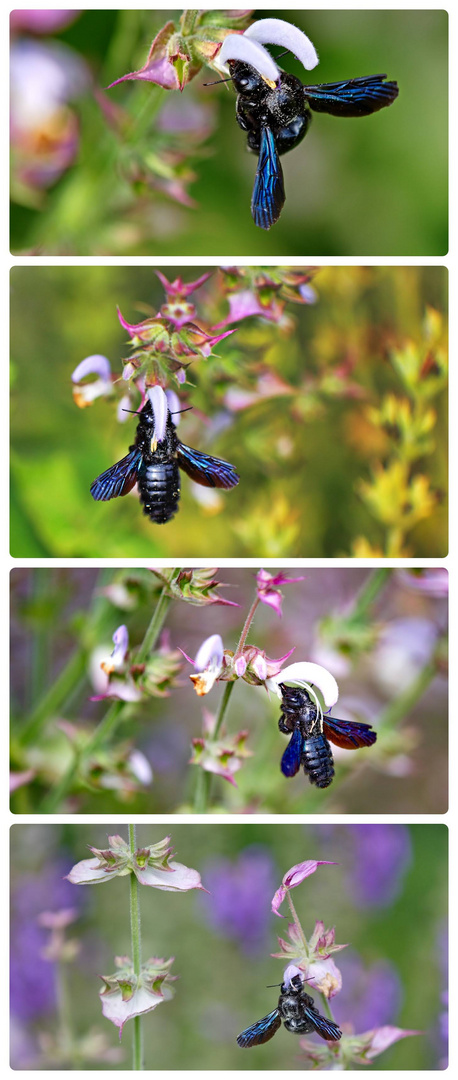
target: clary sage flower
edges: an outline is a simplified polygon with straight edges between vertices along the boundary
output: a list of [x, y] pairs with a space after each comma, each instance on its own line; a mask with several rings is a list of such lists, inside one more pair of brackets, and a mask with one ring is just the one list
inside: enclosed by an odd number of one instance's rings
[[128, 843], [119, 835], [108, 836], [109, 848], [102, 850], [89, 846], [95, 858], [83, 860], [76, 864], [65, 878], [72, 883], [79, 885], [105, 883], [118, 876], [124, 876], [133, 872], [140, 884], [145, 885], [165, 891], [184, 892], [194, 888], [202, 889], [201, 878], [198, 872], [172, 859], [173, 852], [169, 845], [170, 837], [166, 837], [158, 843], [139, 849], [132, 856]]

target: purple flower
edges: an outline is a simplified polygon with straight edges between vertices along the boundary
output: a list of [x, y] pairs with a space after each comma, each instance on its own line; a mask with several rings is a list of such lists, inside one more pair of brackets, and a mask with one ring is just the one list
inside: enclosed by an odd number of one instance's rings
[[410, 835], [407, 827], [402, 825], [380, 824], [356, 825], [345, 826], [346, 832], [351, 839], [352, 859], [353, 865], [346, 878], [347, 886], [353, 901], [357, 907], [383, 907], [393, 903], [401, 891], [405, 874], [409, 868], [412, 857]]
[[60, 9], [16, 9], [10, 13], [10, 26], [11, 32], [26, 31], [36, 34], [51, 34], [59, 31], [74, 22], [80, 16], [80, 10]]
[[13, 886], [12, 894], [11, 945], [11, 1012], [20, 1019], [27, 1020], [52, 1012], [55, 1006], [55, 966], [42, 958], [42, 951], [47, 942], [48, 934], [36, 919], [44, 909], [56, 910], [75, 906], [74, 889], [62, 878], [66, 863], [60, 860], [41, 867], [36, 873], [22, 876]]
[[273, 608], [280, 617], [282, 613], [282, 603], [283, 597], [279, 587], [283, 584], [290, 583], [295, 583], [304, 580], [303, 576], [296, 577], [292, 578], [287, 576], [281, 571], [276, 575], [272, 575], [264, 569], [259, 569], [257, 576], [257, 597], [263, 603]]
[[407, 588], [435, 598], [447, 597], [449, 590], [449, 577], [447, 569], [443, 568], [427, 568], [417, 569], [409, 568], [396, 571], [399, 581]]
[[275, 886], [276, 870], [268, 849], [258, 845], [252, 845], [243, 850], [238, 858], [219, 857], [208, 861], [205, 867], [205, 878], [210, 895], [202, 897], [201, 902], [211, 927], [222, 936], [234, 941], [249, 955], [260, 953], [267, 947], [270, 920], [269, 899]]
[[20, 38], [12, 43], [10, 64], [11, 80], [11, 141], [14, 177], [20, 182], [34, 187], [50, 187], [75, 159], [79, 143], [79, 130], [77, 116], [69, 107], [69, 102], [82, 93], [89, 83], [89, 72], [81, 58], [71, 49], [59, 42], [41, 42]]
[[371, 657], [371, 663], [374, 676], [382, 687], [389, 692], [397, 695], [408, 687], [422, 669], [430, 660], [437, 642], [439, 632], [436, 624], [429, 619], [418, 617], [402, 617], [391, 621], [382, 629], [377, 645]]
[[179, 34], [176, 34], [173, 22], [168, 22], [160, 30], [151, 44], [147, 59], [142, 68], [124, 75], [110, 84], [108, 89], [125, 81], [133, 80], [148, 81], [170, 90], [182, 89], [186, 81], [185, 74], [190, 65], [190, 57], [179, 50]]
[[279, 908], [286, 896], [287, 891], [299, 885], [309, 876], [316, 872], [319, 866], [326, 865], [337, 865], [333, 862], [328, 860], [307, 860], [295, 865], [286, 872], [282, 880], [282, 884], [276, 891], [272, 899], [271, 904], [272, 912], [281, 917]]

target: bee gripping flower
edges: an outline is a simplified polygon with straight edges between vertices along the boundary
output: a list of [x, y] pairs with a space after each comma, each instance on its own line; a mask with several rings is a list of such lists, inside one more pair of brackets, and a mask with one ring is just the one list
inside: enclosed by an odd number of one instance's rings
[[280, 699], [282, 695], [280, 684], [289, 682], [305, 687], [316, 686], [320, 690], [327, 710], [337, 702], [339, 695], [338, 685], [333, 675], [326, 668], [312, 662], [301, 661], [290, 665], [278, 674], [270, 678], [266, 684], [268, 689], [274, 691]]
[[237, 60], [248, 64], [256, 69], [266, 81], [276, 84], [280, 76], [280, 72], [276, 64], [264, 46], [266, 44], [280, 45], [295, 55], [307, 70], [313, 69], [319, 62], [317, 53], [311, 41], [301, 30], [285, 20], [277, 19], [263, 19], [254, 23], [241, 35], [227, 35], [217, 58], [217, 66], [225, 68], [230, 60]]

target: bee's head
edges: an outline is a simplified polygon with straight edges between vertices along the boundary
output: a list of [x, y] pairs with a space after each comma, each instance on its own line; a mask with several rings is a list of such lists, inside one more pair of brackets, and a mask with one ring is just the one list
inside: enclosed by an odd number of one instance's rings
[[234, 87], [237, 92], [242, 94], [265, 93], [271, 87], [271, 83], [264, 77], [251, 65], [239, 60], [229, 60], [228, 65]]

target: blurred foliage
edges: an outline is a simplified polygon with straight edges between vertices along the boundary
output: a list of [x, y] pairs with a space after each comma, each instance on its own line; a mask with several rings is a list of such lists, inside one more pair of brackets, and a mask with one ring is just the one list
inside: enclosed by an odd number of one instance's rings
[[[323, 867], [295, 891], [294, 901], [306, 933], [311, 934], [316, 918], [336, 928], [337, 941], [351, 941], [351, 945], [336, 957], [337, 963], [358, 955], [367, 968], [381, 961], [389, 962], [401, 981], [401, 1004], [387, 1022], [424, 1032], [392, 1047], [378, 1059], [374, 1067], [381, 1070], [425, 1070], [441, 1068], [438, 1019], [444, 1008], [441, 1002], [446, 985], [439, 942], [447, 914], [447, 829], [441, 825], [409, 826], [413, 853], [393, 901], [361, 907], [354, 903], [348, 879], [365, 868], [348, 864], [349, 831], [346, 826], [268, 826], [246, 822], [228, 825], [175, 825], [171, 837], [179, 860], [201, 871], [204, 886], [216, 858], [235, 860], [248, 849], [262, 851], [271, 862], [276, 886], [290, 866], [306, 858], [336, 859], [336, 845], [341, 853], [340, 866]], [[272, 1008], [276, 992], [265, 987], [281, 978], [281, 965], [268, 954], [277, 950], [277, 934], [284, 930], [280, 920], [268, 914], [265, 944], [253, 954], [249, 936], [230, 937], [223, 923], [218, 930], [207, 915], [217, 896], [163, 894], [152, 889], [140, 888], [144, 958], [152, 955], [175, 956], [174, 969], [179, 976], [175, 997], [143, 1020], [147, 1067], [156, 1069], [233, 1070], [279, 1070], [304, 1068], [298, 1041], [282, 1028], [269, 1045], [241, 1052], [235, 1042], [238, 1032]], [[116, 1030], [102, 1018], [98, 995], [100, 971], [111, 970], [113, 955], [130, 953], [128, 883], [120, 877], [103, 888], [68, 886], [64, 902], [77, 906], [82, 914], [71, 930], [83, 943], [69, 980], [72, 1029], [82, 1041], [88, 1027], [102, 1029], [110, 1047], [119, 1046]], [[104, 848], [107, 833], [127, 834], [127, 825], [18, 825], [13, 827], [11, 876], [14, 901], [12, 960], [14, 976], [21, 936], [29, 934], [28, 922], [36, 920], [41, 881], [48, 881], [46, 905], [53, 910], [62, 876], [87, 853], [87, 844]], [[16, 1067], [27, 1068], [27, 1054], [33, 1059], [38, 1033], [54, 1031], [59, 1021], [50, 1008], [41, 1012], [44, 987], [29, 1001], [28, 1019], [14, 1019], [13, 1054], [19, 1058]], [[270, 908], [271, 894], [254, 880], [246, 898], [263, 921]], [[102, 1061], [90, 1068], [128, 1069], [133, 1025], [127, 1024], [122, 1043], [124, 1058], [118, 1065]], [[149, 844], [163, 838], [165, 827], [138, 826], [138, 843]], [[341, 996], [351, 1017], [352, 1001], [345, 976]], [[28, 959], [32, 968], [40, 958], [31, 952]]]
[[[81, 412], [72, 404], [70, 374], [86, 354], [107, 354], [117, 375], [126, 354], [125, 334], [116, 317], [116, 302], [127, 319], [136, 319], [149, 301], [157, 311], [163, 302], [163, 290], [149, 267], [16, 267], [12, 273], [12, 286], [11, 551], [14, 557], [239, 557], [319, 556], [409, 554], [419, 557], [441, 557], [447, 552], [446, 270], [440, 267], [324, 268], [313, 279], [319, 302], [305, 307], [288, 301], [280, 322], [251, 317], [234, 324], [238, 331], [218, 345], [210, 358], [191, 365], [183, 391], [194, 409], [183, 418], [178, 434], [185, 442], [230, 460], [241, 475], [239, 487], [202, 503], [207, 490], [194, 487], [184, 477], [180, 512], [171, 523], [157, 529], [142, 515], [135, 495], [95, 505], [88, 491], [94, 477], [125, 454], [135, 432], [131, 417], [119, 426], [112, 406], [103, 399]], [[199, 320], [213, 326], [229, 315], [224, 276], [216, 271], [195, 297]], [[195, 268], [174, 267], [174, 272], [191, 281]]]
[[[357, 255], [444, 255], [447, 250], [447, 12], [437, 10], [279, 11], [280, 16], [295, 23], [308, 34], [320, 54], [320, 66], [311, 78], [291, 55], [281, 61], [286, 69], [309, 81], [328, 82], [381, 72], [398, 81], [401, 94], [392, 107], [367, 118], [343, 119], [317, 114], [306, 142], [284, 160], [287, 201], [280, 221], [268, 234], [254, 226], [249, 211], [256, 159], [246, 151], [246, 141], [235, 120], [235, 96], [231, 86], [203, 86], [216, 77], [208, 66], [180, 94], [146, 83], [125, 83], [101, 94], [101, 88], [145, 63], [151, 41], [168, 19], [178, 20], [179, 11], [87, 10], [56, 38], [74, 48], [89, 63], [94, 85], [73, 106], [79, 115], [81, 140], [78, 162], [49, 190], [26, 196], [19, 185], [12, 211], [12, 251], [53, 254], [218, 255], [223, 251], [252, 256]], [[167, 136], [167, 109], [179, 115], [196, 104], [206, 111], [200, 132]], [[114, 129], [119, 121], [124, 134], [121, 142]], [[257, 18], [277, 12], [255, 12]], [[175, 118], [170, 129], [180, 127]]]
[[[428, 594], [415, 586], [416, 578], [396, 572], [330, 569], [308, 569], [303, 581], [284, 586], [283, 619], [263, 603], [257, 608], [248, 641], [276, 659], [296, 647], [290, 661], [313, 660], [335, 672], [341, 690], [336, 715], [373, 724], [378, 740], [371, 748], [350, 753], [334, 748], [336, 778], [325, 792], [312, 787], [302, 773], [287, 781], [280, 772], [280, 760], [287, 742], [278, 730], [279, 702], [259, 687], [236, 681], [225, 720], [229, 738], [242, 729], [248, 730], [247, 749], [253, 752], [236, 775], [237, 788], [215, 775], [210, 808], [218, 812], [319, 813], [443, 813], [447, 808], [447, 679], [446, 656], [447, 603], [446, 592]], [[119, 624], [127, 624], [131, 650], [140, 644], [156, 606], [159, 584], [149, 570], [15, 569], [12, 575], [11, 691], [12, 695], [12, 765], [14, 773], [32, 770], [32, 777], [12, 795], [12, 809], [21, 814], [42, 809], [72, 762], [72, 742], [84, 741], [87, 732], [96, 732], [112, 706], [109, 701], [91, 701], [91, 694], [99, 693], [100, 663], [112, 654], [112, 635]], [[202, 734], [202, 707], [215, 714], [224, 688], [218, 683], [204, 699], [197, 698], [188, 677], [193, 669], [183, 657], [178, 683], [165, 698], [151, 697], [133, 704], [116, 703], [123, 710], [116, 728], [98, 742], [97, 770], [76, 772], [60, 797], [60, 804], [81, 813], [119, 813], [122, 807], [136, 813], [169, 813], [192, 810], [200, 769], [190, 763], [192, 740]], [[193, 602], [172, 601], [165, 624], [167, 648], [180, 649], [193, 658], [206, 637], [219, 632], [226, 649], [234, 649], [254, 593], [254, 570], [222, 570], [218, 573], [225, 597], [240, 607], [195, 606]], [[141, 751], [154, 772], [153, 783], [131, 785], [125, 777], [125, 763], [134, 748]]]

